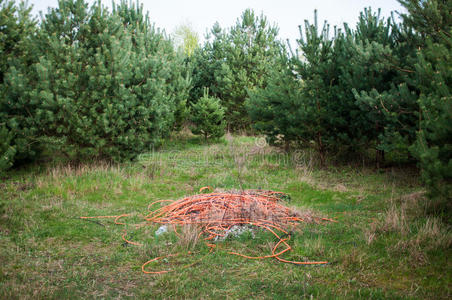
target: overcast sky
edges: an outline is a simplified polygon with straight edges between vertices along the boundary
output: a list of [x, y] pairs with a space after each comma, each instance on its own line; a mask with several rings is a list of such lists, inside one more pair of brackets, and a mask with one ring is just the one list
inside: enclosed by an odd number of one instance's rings
[[[172, 33], [177, 26], [183, 23], [190, 23], [195, 31], [203, 38], [217, 20], [222, 27], [230, 27], [246, 8], [251, 8], [260, 15], [262, 11], [272, 24], [277, 24], [280, 29], [279, 34], [281, 39], [290, 39], [292, 43], [299, 37], [298, 25], [303, 24], [305, 19], [313, 20], [313, 12], [316, 8], [318, 12], [319, 25], [326, 19], [332, 25], [342, 25], [345, 21], [351, 25], [356, 23], [359, 13], [364, 7], [381, 8], [382, 16], [390, 16], [390, 11], [402, 11], [400, 4], [395, 0], [375, 0], [369, 1], [355, 0], [238, 0], [216, 1], [212, 0], [142, 0], [145, 10], [149, 11], [151, 19], [158, 27], [165, 29], [167, 33]], [[28, 0], [34, 7], [33, 11], [36, 15], [41, 11], [46, 12], [48, 7], [56, 7], [58, 0]], [[111, 8], [111, 0], [101, 0], [104, 5]]]

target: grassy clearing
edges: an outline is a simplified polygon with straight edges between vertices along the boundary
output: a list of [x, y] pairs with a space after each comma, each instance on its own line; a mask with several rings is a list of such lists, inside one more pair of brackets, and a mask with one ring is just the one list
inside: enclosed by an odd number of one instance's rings
[[[289, 156], [265, 145], [257, 138], [228, 136], [216, 144], [202, 144], [194, 137], [180, 137], [168, 142], [162, 150], [141, 155], [136, 162], [122, 165], [96, 163], [77, 166], [59, 165], [32, 168], [8, 173], [0, 185], [0, 298], [110, 298], [119, 297], [174, 298], [371, 298], [413, 298], [446, 299], [451, 297], [452, 289], [451, 228], [439, 219], [423, 217], [422, 189], [414, 172], [408, 168], [377, 170], [359, 167], [344, 167], [317, 169], [310, 153], [299, 153]], [[186, 229], [185, 238], [177, 239], [174, 232], [154, 237], [157, 226], [149, 226], [139, 231], [126, 224], [129, 239], [143, 243], [143, 247], [125, 245], [121, 239], [123, 226], [114, 225], [112, 220], [80, 220], [78, 216], [89, 216], [134, 213], [126, 222], [133, 224], [151, 201], [162, 199], [176, 199], [193, 193], [206, 184], [219, 189], [259, 188], [283, 191], [291, 195], [288, 205], [320, 215], [337, 218], [339, 222], [324, 225], [304, 224], [295, 230], [292, 242], [294, 250], [287, 255], [288, 260], [328, 260], [331, 264], [324, 266], [297, 266], [279, 263], [275, 260], [248, 260], [226, 254], [231, 250], [257, 255], [270, 253], [273, 239], [264, 233], [258, 233], [254, 239], [248, 236], [220, 243], [215, 252], [209, 254], [203, 242], [196, 239], [196, 228]], [[194, 254], [176, 256], [148, 265], [149, 269], [175, 269], [176, 272], [156, 276], [141, 274], [140, 266], [151, 258], [172, 253], [185, 253], [189, 250]]]

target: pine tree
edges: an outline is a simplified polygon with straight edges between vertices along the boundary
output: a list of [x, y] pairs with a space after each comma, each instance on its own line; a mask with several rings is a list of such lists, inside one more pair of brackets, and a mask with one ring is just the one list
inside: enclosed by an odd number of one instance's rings
[[226, 42], [226, 31], [221, 28], [218, 22], [214, 24], [214, 25], [210, 33], [206, 35], [206, 42], [203, 47], [197, 48], [189, 59], [190, 66], [192, 67], [192, 89], [190, 90], [189, 103], [194, 103], [204, 95], [204, 89], [208, 86], [210, 95], [214, 95], [219, 92], [216, 88], [218, 85], [215, 78], [215, 74], [221, 70], [221, 66], [225, 59], [226, 55], [226, 51], [224, 46]]
[[[142, 49], [145, 55], [152, 55], [154, 60], [159, 60], [164, 69], [165, 73], [155, 74], [165, 81], [165, 93], [169, 96], [171, 100], [165, 103], [168, 105], [172, 103], [171, 109], [175, 111], [166, 115], [170, 117], [168, 125], [163, 132], [161, 136], [167, 136], [172, 129], [178, 129], [185, 120], [187, 116], [187, 100], [192, 86], [191, 69], [184, 55], [174, 50], [175, 47], [168, 36], [161, 30], [151, 23], [148, 13], [144, 13], [143, 6], [138, 4], [129, 3], [125, 0], [121, 0], [121, 2], [113, 7], [113, 13], [119, 15], [125, 25], [138, 36], [138, 31], [142, 32], [139, 41], [132, 35], [132, 40], [134, 45], [134, 49]], [[152, 71], [157, 72], [157, 70]]]
[[436, 43], [428, 42], [423, 50], [419, 55], [419, 62], [416, 67], [417, 72], [420, 80], [421, 94], [419, 99], [419, 103], [421, 112], [421, 119], [417, 142], [413, 145], [412, 150], [414, 154], [419, 160], [423, 179], [428, 188], [430, 197], [435, 200], [434, 207], [435, 209], [452, 211], [452, 30], [450, 30], [443, 42]]
[[401, 147], [405, 151], [414, 138], [414, 128], [417, 116], [415, 112], [417, 94], [404, 81], [405, 77], [398, 64], [400, 60], [398, 54], [403, 51], [398, 46], [395, 36], [394, 24], [389, 20], [380, 19], [379, 14], [367, 9], [360, 16], [356, 28], [352, 29], [345, 25], [343, 31], [335, 28], [334, 35], [330, 36], [329, 25], [325, 22], [322, 29], [318, 26], [316, 11], [314, 15], [314, 23], [305, 22], [305, 27], [298, 44], [299, 52], [291, 53], [290, 61], [283, 62], [287, 70], [272, 72], [268, 86], [253, 93], [248, 105], [248, 109], [256, 129], [268, 135], [270, 140], [274, 140], [277, 135], [289, 144], [295, 142], [306, 146], [313, 145], [323, 158], [327, 151], [333, 152], [356, 153], [376, 146], [378, 150], [392, 151]]
[[224, 109], [221, 104], [219, 99], [209, 96], [207, 87], [204, 92], [204, 96], [200, 98], [197, 102], [192, 104], [191, 109], [191, 122], [195, 125], [191, 127], [191, 131], [195, 134], [202, 134], [206, 141], [210, 138], [218, 138], [223, 136], [225, 131], [225, 124], [224, 119], [225, 113]]
[[418, 158], [423, 180], [427, 187], [430, 198], [434, 200], [433, 207], [436, 211], [446, 210], [450, 213], [452, 209], [452, 70], [452, 14], [452, 5], [451, 1], [434, 0], [422, 1], [408, 0], [399, 2], [407, 9], [408, 13], [402, 15], [404, 22], [413, 28], [418, 36], [418, 60], [412, 80], [416, 83], [420, 90], [419, 105], [420, 110], [418, 136], [416, 143], [411, 147], [412, 153]]
[[301, 53], [292, 54], [292, 59], [294, 66], [294, 70], [302, 81], [304, 87], [301, 95], [304, 114], [303, 122], [308, 125], [310, 131], [304, 131], [306, 135], [304, 139], [309, 142], [313, 141], [316, 149], [319, 153], [323, 161], [326, 152], [334, 142], [332, 138], [335, 130], [335, 126], [341, 122], [344, 123], [337, 114], [337, 107], [331, 110], [331, 104], [336, 104], [332, 98], [334, 97], [332, 87], [337, 77], [336, 65], [334, 63], [334, 43], [330, 36], [329, 24], [326, 21], [320, 30], [317, 20], [317, 10], [314, 13], [314, 25], [305, 20], [305, 34], [304, 38], [300, 27], [300, 37], [298, 44]]
[[269, 143], [271, 144], [283, 146], [288, 150], [291, 144], [309, 143], [314, 137], [312, 125], [306, 122], [307, 114], [302, 95], [303, 83], [296, 75], [285, 51], [282, 51], [280, 58], [279, 68], [271, 70], [269, 74], [270, 78], [266, 87], [256, 89], [250, 93], [250, 97], [246, 103], [246, 107], [255, 129], [266, 136]]
[[[12, 166], [14, 162], [18, 162], [35, 157], [39, 151], [35, 142], [35, 136], [37, 129], [30, 115], [34, 109], [33, 105], [25, 109], [13, 98], [9, 98], [10, 88], [7, 78], [7, 73], [14, 73], [17, 66], [24, 65], [29, 65], [34, 54], [30, 40], [34, 34], [36, 29], [36, 21], [30, 16], [31, 7], [27, 7], [22, 1], [18, 6], [12, 1], [6, 1], [0, 0], [0, 172]], [[15, 76], [14, 80], [19, 81], [23, 79]]]
[[221, 99], [223, 105], [226, 109], [226, 117], [229, 127], [234, 130], [248, 128], [250, 123], [244, 104], [248, 96], [248, 91], [258, 87], [265, 87], [269, 72], [275, 65], [275, 58], [278, 54], [281, 45], [277, 38], [278, 28], [269, 24], [265, 15], [257, 16], [249, 9], [244, 11], [234, 26], [226, 30], [222, 30], [218, 24], [214, 25], [211, 33], [212, 41], [208, 40], [202, 51], [198, 52], [194, 60], [194, 84], [193, 95], [198, 97], [204, 87], [208, 87], [212, 95]]
[[400, 37], [402, 28], [389, 18], [385, 20], [379, 17], [379, 13], [372, 14], [370, 8], [361, 14], [356, 31], [348, 33], [353, 39], [353, 43], [349, 43], [346, 52], [352, 57], [351, 62], [342, 77], [347, 81], [354, 94], [356, 102], [368, 120], [370, 130], [365, 133], [370, 143], [375, 145], [378, 154], [377, 159], [381, 160], [386, 152], [398, 151], [409, 156], [408, 148], [415, 138], [415, 130], [417, 122], [417, 105], [416, 101], [418, 96], [416, 89], [413, 85], [406, 81], [407, 75], [411, 70], [407, 69], [412, 62], [413, 52], [412, 47], [406, 48]]
[[50, 145], [74, 158], [95, 157], [118, 160], [129, 159], [159, 143], [164, 136], [168, 135], [173, 126], [178, 109], [185, 106], [189, 83], [185, 70], [170, 41], [160, 32], [154, 28], [142, 13], [142, 7], [130, 6], [123, 2], [116, 6], [111, 14], [98, 3], [93, 4], [91, 8], [82, 0], [60, 0], [58, 8], [48, 10], [34, 43], [39, 54], [36, 62], [29, 69], [17, 69], [16, 74], [25, 80], [16, 82], [12, 73], [9, 79], [11, 89], [10, 97], [24, 100], [23, 107], [37, 106], [33, 117], [41, 130], [41, 142]]

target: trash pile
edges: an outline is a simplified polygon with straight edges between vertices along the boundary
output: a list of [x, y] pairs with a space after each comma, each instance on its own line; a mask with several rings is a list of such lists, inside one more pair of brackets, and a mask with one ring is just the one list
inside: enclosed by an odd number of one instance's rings
[[[144, 216], [145, 224], [161, 224], [162, 226], [157, 230], [156, 235], [166, 232], [169, 226], [173, 227], [175, 233], [179, 236], [177, 226], [200, 226], [200, 236], [203, 235], [207, 245], [212, 250], [217, 246], [207, 241], [221, 241], [232, 235], [236, 235], [254, 228], [259, 228], [269, 231], [276, 237], [277, 241], [272, 250], [271, 254], [263, 256], [250, 256], [234, 252], [227, 253], [250, 259], [274, 258], [282, 262], [300, 265], [317, 264], [326, 264], [326, 261], [315, 262], [295, 261], [286, 260], [280, 256], [292, 249], [288, 242], [292, 236], [288, 229], [302, 222], [313, 222], [320, 223], [326, 221], [335, 221], [330, 219], [313, 217], [308, 214], [304, 215], [284, 205], [283, 200], [289, 196], [280, 192], [261, 190], [246, 190], [244, 191], [198, 194], [175, 201], [169, 200], [162, 200], [151, 203], [148, 207], [151, 212]], [[170, 271], [146, 271], [145, 266], [154, 261], [173, 255], [153, 258], [142, 265], [142, 272], [149, 274], [162, 274]], [[115, 218], [115, 224], [125, 224], [118, 221], [122, 218], [130, 215], [124, 214], [116, 216], [80, 217], [84, 218]], [[166, 202], [170, 203], [155, 210], [151, 210], [154, 205]], [[125, 230], [122, 239], [131, 245], [142, 245], [125, 239], [126, 234]], [[200, 189], [202, 193], [208, 187]]]

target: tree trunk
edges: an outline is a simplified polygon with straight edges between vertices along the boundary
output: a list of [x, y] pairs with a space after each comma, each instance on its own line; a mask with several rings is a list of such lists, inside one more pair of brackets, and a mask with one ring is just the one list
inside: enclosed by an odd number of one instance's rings
[[378, 150], [377, 148], [376, 153], [376, 166], [378, 170], [384, 163], [385, 159], [385, 152], [382, 150]]

